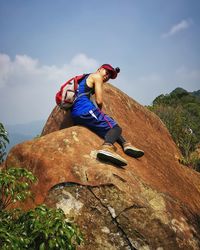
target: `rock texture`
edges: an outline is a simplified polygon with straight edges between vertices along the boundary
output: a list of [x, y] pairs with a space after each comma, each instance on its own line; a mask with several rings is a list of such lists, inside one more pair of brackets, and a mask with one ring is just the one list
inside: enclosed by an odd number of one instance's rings
[[145, 250], [180, 249], [200, 249], [200, 174], [179, 164], [180, 154], [169, 133], [158, 117], [117, 89], [110, 85], [105, 85], [105, 102], [104, 111], [117, 120], [123, 129], [124, 136], [136, 146], [145, 151], [145, 156], [139, 159], [134, 159], [125, 155], [119, 145], [117, 145], [118, 152], [129, 162], [125, 168], [118, 168], [113, 165], [101, 162], [96, 159], [96, 151], [102, 142], [100, 138], [86, 128], [73, 125], [70, 119], [66, 119], [70, 114], [55, 108], [49, 118], [43, 130], [43, 136], [16, 146], [11, 150], [6, 160], [6, 167], [13, 166], [28, 167], [38, 178], [38, 183], [31, 188], [35, 196], [35, 202], [29, 201], [24, 206], [28, 208], [43, 202], [51, 206], [62, 208], [70, 220], [76, 222], [82, 230], [85, 240], [83, 245], [79, 249], [91, 250], [96, 249], [102, 250], [135, 249]]

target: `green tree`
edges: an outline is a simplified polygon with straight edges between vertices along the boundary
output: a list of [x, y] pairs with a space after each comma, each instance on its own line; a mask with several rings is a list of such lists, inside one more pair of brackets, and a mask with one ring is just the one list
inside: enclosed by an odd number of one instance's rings
[[9, 144], [8, 134], [2, 123], [0, 123], [0, 165], [4, 160], [4, 158], [6, 154], [6, 146], [8, 142]]
[[150, 108], [150, 110], [157, 114], [161, 119], [168, 129], [173, 139], [177, 145], [180, 149], [184, 157], [189, 158], [190, 152], [192, 152], [195, 148], [196, 142], [196, 138], [191, 128], [191, 122], [188, 115], [184, 111], [182, 107], [181, 106], [173, 107], [166, 105], [159, 104], [154, 106]]
[[16, 202], [17, 201], [23, 201], [26, 199], [31, 196], [30, 187], [31, 184], [36, 181], [36, 177], [29, 171], [27, 169], [21, 168], [7, 168], [9, 169], [4, 169], [0, 171], [0, 210], [2, 210], [9, 206], [11, 204]]
[[33, 209], [26, 212], [22, 212], [21, 210], [3, 211], [0, 212], [0, 249], [5, 250], [7, 249], [12, 250], [18, 249], [23, 250], [23, 249], [32, 250], [42, 250], [46, 249], [47, 250], [51, 249], [56, 250], [76, 250], [76, 245], [82, 243], [82, 237], [80, 232], [76, 226], [69, 222], [67, 222], [64, 213], [61, 209], [57, 209], [49, 208], [45, 205], [41, 205]]
[[168, 129], [172, 136], [175, 142], [181, 151], [183, 155], [183, 162], [187, 165], [192, 165], [196, 169], [200, 168], [196, 166], [199, 162], [198, 158], [192, 156], [192, 153], [200, 142], [200, 100], [197, 94], [190, 93], [185, 90], [181, 88], [177, 88], [169, 94], [163, 95], [163, 94], [156, 97], [152, 104], [152, 106], [148, 106], [148, 108], [159, 116]]
[[23, 201], [31, 196], [30, 185], [36, 181], [36, 179], [30, 171], [22, 168], [11, 168], [0, 170], [0, 241], [0, 249], [4, 250], [7, 249], [11, 250], [20, 249], [34, 250], [36, 249], [40, 250], [47, 249], [72, 250], [76, 249], [76, 245], [82, 243], [82, 236], [78, 228], [73, 224], [67, 221], [64, 212], [60, 209], [49, 208], [45, 205], [41, 205], [31, 210], [25, 212], [20, 209], [13, 209], [9, 210], [5, 209], [11, 204], [17, 201]]

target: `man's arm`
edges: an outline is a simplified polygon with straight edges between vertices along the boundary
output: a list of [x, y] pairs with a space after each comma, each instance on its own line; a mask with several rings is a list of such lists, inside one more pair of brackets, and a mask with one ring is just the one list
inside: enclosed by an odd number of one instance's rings
[[97, 105], [100, 109], [102, 109], [103, 101], [103, 82], [102, 78], [97, 75], [93, 74], [92, 74], [88, 77], [87, 81], [87, 85], [90, 87], [94, 87], [95, 93], [95, 101]]
[[102, 79], [96, 78], [94, 82], [95, 94], [95, 99], [97, 104], [100, 109], [102, 109], [103, 103], [103, 83]]

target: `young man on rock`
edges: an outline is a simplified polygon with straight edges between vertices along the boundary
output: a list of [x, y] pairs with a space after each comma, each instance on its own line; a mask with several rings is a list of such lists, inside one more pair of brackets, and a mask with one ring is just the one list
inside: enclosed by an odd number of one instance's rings
[[[122, 146], [123, 150], [126, 154], [135, 158], [138, 158], [144, 155], [143, 151], [135, 147], [134, 147], [121, 136], [122, 130], [115, 120], [114, 120], [107, 115], [102, 112], [103, 100], [103, 84], [107, 82], [110, 79], [115, 79], [120, 71], [119, 67], [115, 68], [108, 64], [104, 64], [95, 72], [87, 75], [81, 80], [79, 84], [79, 88], [78, 97], [74, 103], [71, 109], [71, 113], [73, 121], [75, 125], [80, 125], [84, 126], [88, 128], [97, 134], [104, 139], [104, 142], [100, 149], [97, 152], [97, 157], [102, 160], [111, 162], [119, 166], [123, 166], [127, 165], [127, 161], [116, 153], [116, 148], [113, 143], [118, 142]], [[96, 105], [90, 100], [90, 96], [95, 93], [95, 99]]]

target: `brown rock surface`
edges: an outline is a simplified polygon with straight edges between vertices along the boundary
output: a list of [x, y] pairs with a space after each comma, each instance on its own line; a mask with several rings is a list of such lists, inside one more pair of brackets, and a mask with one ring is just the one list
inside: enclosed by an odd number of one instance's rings
[[57, 108], [51, 114], [44, 128], [42, 137], [15, 146], [10, 152], [6, 160], [6, 167], [13, 166], [28, 167], [38, 178], [38, 182], [32, 189], [36, 197], [35, 203], [27, 202], [24, 206], [29, 207], [44, 202], [52, 206], [61, 207], [69, 218], [79, 225], [85, 237], [85, 242], [79, 249], [97, 249], [101, 250], [108, 249], [171, 249], [200, 249], [200, 174], [179, 164], [178, 160], [180, 154], [170, 135], [158, 117], [117, 89], [109, 85], [105, 89], [105, 112], [117, 120], [123, 129], [125, 137], [135, 145], [145, 151], [145, 156], [139, 159], [134, 159], [126, 156], [117, 144], [118, 152], [128, 161], [128, 165], [123, 169], [96, 160], [96, 150], [102, 142], [100, 138], [84, 127], [72, 126], [71, 122], [67, 123], [64, 113]]

